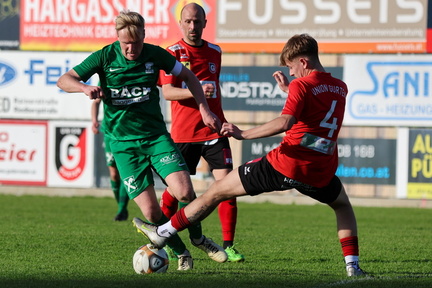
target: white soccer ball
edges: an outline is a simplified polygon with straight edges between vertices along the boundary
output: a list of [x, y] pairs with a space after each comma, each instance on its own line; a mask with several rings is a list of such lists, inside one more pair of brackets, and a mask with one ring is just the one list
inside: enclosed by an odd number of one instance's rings
[[158, 249], [154, 248], [151, 244], [140, 246], [133, 256], [133, 267], [136, 273], [141, 274], [159, 273], [163, 273], [167, 271], [169, 264], [168, 255], [164, 249]]

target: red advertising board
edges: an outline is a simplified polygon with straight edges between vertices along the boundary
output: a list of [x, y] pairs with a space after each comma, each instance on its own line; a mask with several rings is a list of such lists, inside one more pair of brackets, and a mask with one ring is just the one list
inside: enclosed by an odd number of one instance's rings
[[138, 12], [146, 19], [146, 42], [159, 45], [164, 47], [177, 41], [182, 37], [177, 23], [181, 8], [188, 2], [196, 2], [202, 5], [208, 12], [208, 24], [204, 35], [209, 39], [214, 39], [215, 16], [215, 1], [185, 1], [163, 0], [89, 0], [63, 1], [41, 0], [21, 0], [20, 40], [21, 50], [45, 50], [68, 51], [95, 51], [116, 40], [115, 18], [121, 10], [127, 9]]
[[307, 33], [319, 40], [321, 53], [425, 53], [427, 45], [427, 32], [428, 0], [366, 0], [348, 1], [344, 0], [308, 1], [293, 0], [275, 1], [240, 0], [200, 0], [194, 1], [180, 0], [86, 0], [64, 1], [42, 0], [22, 0], [20, 10], [20, 50], [94, 51], [116, 40], [114, 20], [120, 10], [127, 9], [138, 12], [143, 15], [146, 21], [146, 42], [165, 47], [182, 37], [178, 25], [178, 18], [182, 7], [189, 2], [197, 2], [203, 6], [207, 14], [207, 26], [204, 33], [204, 38], [209, 41], [218, 43], [225, 52], [256, 53], [279, 53], [287, 40], [294, 34]]

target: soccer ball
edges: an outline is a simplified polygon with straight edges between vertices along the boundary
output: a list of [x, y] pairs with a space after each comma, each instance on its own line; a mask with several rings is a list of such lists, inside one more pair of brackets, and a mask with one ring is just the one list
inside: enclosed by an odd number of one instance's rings
[[159, 249], [154, 248], [151, 244], [140, 246], [133, 256], [133, 267], [136, 273], [141, 274], [159, 273], [163, 273], [167, 271], [169, 264], [168, 256], [165, 250]]

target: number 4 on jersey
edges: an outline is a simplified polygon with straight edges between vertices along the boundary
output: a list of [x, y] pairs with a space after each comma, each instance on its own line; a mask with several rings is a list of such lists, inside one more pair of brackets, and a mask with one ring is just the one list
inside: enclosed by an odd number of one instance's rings
[[320, 123], [320, 127], [329, 128], [330, 130], [328, 134], [328, 137], [332, 137], [334, 132], [338, 127], [337, 122], [337, 117], [333, 117], [332, 119], [332, 113], [333, 115], [337, 102], [337, 100], [333, 100], [331, 106], [330, 110], [329, 110], [324, 118]]

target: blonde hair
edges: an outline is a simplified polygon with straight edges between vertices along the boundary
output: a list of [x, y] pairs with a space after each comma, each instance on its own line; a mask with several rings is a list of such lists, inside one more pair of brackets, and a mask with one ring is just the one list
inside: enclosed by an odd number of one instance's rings
[[127, 29], [128, 33], [129, 36], [134, 40], [139, 40], [139, 33], [144, 30], [145, 25], [145, 21], [143, 17], [138, 13], [127, 10], [124, 10], [116, 17], [115, 22], [116, 23], [115, 28], [117, 32], [124, 29]]
[[282, 50], [280, 57], [280, 66], [286, 66], [288, 60], [290, 62], [296, 58], [302, 56], [308, 57], [312, 61], [318, 61], [318, 43], [314, 38], [307, 34], [296, 34], [289, 39]]

